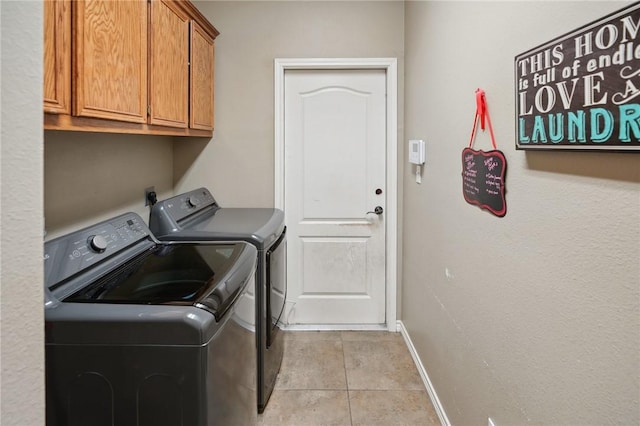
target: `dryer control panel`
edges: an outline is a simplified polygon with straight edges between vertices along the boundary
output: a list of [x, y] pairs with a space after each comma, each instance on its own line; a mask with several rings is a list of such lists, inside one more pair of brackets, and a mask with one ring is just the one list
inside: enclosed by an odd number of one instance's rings
[[208, 208], [217, 208], [219, 207], [210, 191], [203, 187], [159, 202], [153, 206], [151, 214], [167, 217], [176, 223], [184, 219], [193, 214]]
[[87, 269], [137, 244], [140, 240], [149, 239], [150, 244], [154, 244], [150, 237], [150, 232], [141, 217], [134, 213], [128, 213], [44, 243], [45, 285], [49, 288], [53, 288], [59, 283], [82, 271]]

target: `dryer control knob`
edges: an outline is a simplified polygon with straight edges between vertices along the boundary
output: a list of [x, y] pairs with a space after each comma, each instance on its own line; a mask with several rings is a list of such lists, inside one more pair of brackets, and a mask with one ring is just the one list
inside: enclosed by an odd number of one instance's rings
[[103, 236], [99, 235], [94, 235], [89, 237], [88, 242], [91, 249], [96, 252], [100, 253], [105, 251], [107, 247], [107, 242], [105, 238]]
[[200, 203], [200, 201], [197, 197], [193, 196], [191, 196], [188, 198], [188, 202], [189, 206], [193, 207], [197, 207]]

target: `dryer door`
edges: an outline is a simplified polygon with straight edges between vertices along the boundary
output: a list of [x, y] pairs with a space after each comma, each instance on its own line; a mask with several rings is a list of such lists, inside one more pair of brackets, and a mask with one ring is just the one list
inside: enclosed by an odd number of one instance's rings
[[279, 328], [278, 325], [285, 307], [287, 285], [286, 272], [286, 249], [287, 245], [286, 236], [286, 226], [278, 240], [266, 251], [266, 264], [267, 286], [266, 292], [267, 318], [271, 318], [271, 323], [267, 330], [267, 348], [269, 348], [275, 340]]

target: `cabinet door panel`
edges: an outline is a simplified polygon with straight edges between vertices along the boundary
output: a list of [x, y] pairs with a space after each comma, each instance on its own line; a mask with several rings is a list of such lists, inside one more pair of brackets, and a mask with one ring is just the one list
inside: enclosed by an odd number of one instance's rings
[[189, 18], [183, 10], [175, 2], [163, 0], [155, 0], [151, 3], [150, 84], [150, 124], [186, 128], [188, 124], [188, 56], [189, 30]]
[[44, 5], [44, 86], [43, 90], [44, 104], [44, 111], [48, 113], [56, 113], [71, 114], [71, 108], [71, 27], [71, 4], [69, 0], [45, 0]]
[[147, 3], [143, 0], [128, 1], [92, 0], [74, 2], [76, 28], [74, 33], [75, 39], [75, 92], [74, 115], [142, 123], [147, 120]]
[[190, 77], [191, 97], [190, 128], [208, 130], [213, 130], [214, 126], [214, 41], [196, 22], [192, 21], [191, 38], [191, 70]]

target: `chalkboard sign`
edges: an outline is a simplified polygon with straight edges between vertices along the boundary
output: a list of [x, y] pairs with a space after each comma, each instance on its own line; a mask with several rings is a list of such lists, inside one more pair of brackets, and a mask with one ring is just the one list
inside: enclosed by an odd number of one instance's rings
[[640, 151], [640, 34], [640, 3], [636, 3], [515, 57], [516, 148], [530, 150], [539, 149]]
[[469, 148], [465, 148], [462, 153], [462, 170], [463, 192], [464, 197], [467, 202], [486, 210], [499, 217], [505, 216], [506, 212], [506, 206], [505, 195], [506, 189], [505, 185], [506, 169], [507, 163], [503, 153], [498, 150], [493, 150], [488, 152], [480, 151]]

